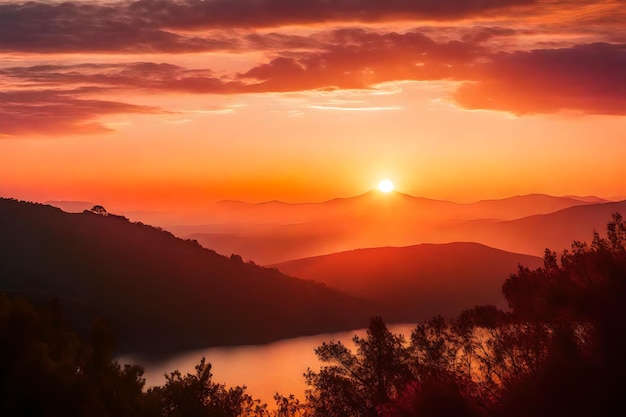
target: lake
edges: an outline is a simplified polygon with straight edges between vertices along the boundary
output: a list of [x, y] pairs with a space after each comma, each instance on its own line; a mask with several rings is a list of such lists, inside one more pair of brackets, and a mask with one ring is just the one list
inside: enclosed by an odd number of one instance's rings
[[[149, 362], [135, 356], [124, 356], [116, 359], [121, 363], [140, 364], [145, 370], [146, 387], [156, 386], [165, 384], [165, 374], [178, 369], [182, 374], [195, 373], [195, 367], [203, 356], [212, 364], [213, 381], [231, 386], [246, 385], [248, 394], [273, 406], [273, 396], [277, 392], [283, 395], [293, 394], [298, 398], [303, 399], [306, 386], [303, 375], [309, 367], [315, 371], [321, 366], [313, 350], [324, 342], [338, 339], [353, 350], [354, 346], [351, 339], [355, 334], [364, 337], [367, 329], [362, 329], [344, 332], [320, 334], [312, 336], [281, 340], [268, 344], [262, 345], [227, 347], [218, 347], [189, 351], [164, 360]], [[399, 324], [387, 326], [393, 333], [402, 334], [408, 339], [416, 324]]]

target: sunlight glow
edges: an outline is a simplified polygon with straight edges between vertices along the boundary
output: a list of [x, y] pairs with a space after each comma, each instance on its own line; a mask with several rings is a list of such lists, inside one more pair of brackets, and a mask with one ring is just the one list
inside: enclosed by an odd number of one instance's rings
[[389, 193], [389, 192], [393, 191], [394, 187], [393, 182], [387, 179], [385, 179], [381, 181], [378, 186], [379, 190], [385, 193]]

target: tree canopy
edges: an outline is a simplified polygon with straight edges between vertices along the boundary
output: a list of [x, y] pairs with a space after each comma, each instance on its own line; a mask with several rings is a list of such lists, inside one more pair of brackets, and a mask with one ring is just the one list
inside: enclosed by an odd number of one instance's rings
[[89, 341], [81, 339], [67, 327], [57, 299], [42, 309], [22, 300], [0, 295], [0, 415], [20, 416], [257, 417], [369, 417], [456, 416], [460, 417], [589, 416], [626, 415], [622, 392], [626, 366], [626, 226], [619, 213], [607, 225], [606, 238], [595, 232], [590, 244], [576, 242], [560, 255], [546, 249], [543, 267], [532, 270], [522, 266], [504, 282], [503, 291], [511, 309], [503, 311], [491, 306], [477, 306], [448, 321], [439, 316], [416, 326], [409, 338], [391, 333], [380, 316], [371, 320], [365, 337], [354, 337], [354, 351], [339, 341], [324, 342], [315, 352], [324, 365], [318, 370], [308, 370], [304, 377], [309, 386], [304, 402], [293, 396], [275, 395], [276, 408], [270, 411], [266, 405], [248, 395], [245, 387], [227, 387], [212, 381], [211, 365], [203, 358], [192, 375], [175, 371], [166, 376], [166, 385], [145, 390], [142, 367], [113, 362], [113, 334], [103, 319], [94, 321]]
[[546, 250], [542, 267], [532, 270], [522, 266], [504, 282], [503, 291], [510, 307], [510, 311], [502, 311], [492, 306], [478, 306], [451, 320], [436, 317], [417, 326], [413, 331], [409, 342], [389, 332], [380, 318], [372, 319], [366, 339], [355, 338], [356, 352], [351, 351], [338, 342], [326, 343], [316, 350], [319, 358], [328, 364], [316, 372], [311, 370], [305, 375], [310, 387], [307, 396], [310, 416], [390, 417], [427, 416], [602, 416], [626, 414], [621, 390], [626, 369], [626, 226], [619, 213], [608, 223], [606, 238], [595, 232], [591, 244], [576, 242], [559, 256], [554, 251]]

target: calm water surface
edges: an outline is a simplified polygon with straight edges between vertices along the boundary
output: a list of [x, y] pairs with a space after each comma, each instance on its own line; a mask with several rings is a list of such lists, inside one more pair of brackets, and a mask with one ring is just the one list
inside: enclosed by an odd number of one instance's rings
[[[186, 352], [158, 362], [148, 362], [138, 357], [125, 356], [117, 359], [122, 364], [129, 363], [142, 365], [145, 369], [146, 388], [165, 384], [165, 375], [177, 369], [183, 374], [195, 372], [195, 367], [203, 356], [212, 364], [213, 381], [226, 384], [225, 386], [246, 385], [248, 394], [270, 404], [274, 404], [273, 395], [278, 392], [284, 395], [293, 394], [302, 400], [306, 386], [303, 375], [309, 367], [316, 371], [321, 365], [313, 350], [324, 342], [339, 340], [351, 348], [355, 347], [350, 339], [356, 334], [364, 338], [366, 332], [365, 328], [346, 332], [322, 334], [279, 341], [265, 345], [210, 348]], [[416, 324], [402, 324], [400, 325], [390, 325], [388, 329], [397, 334], [404, 334], [408, 339]]]

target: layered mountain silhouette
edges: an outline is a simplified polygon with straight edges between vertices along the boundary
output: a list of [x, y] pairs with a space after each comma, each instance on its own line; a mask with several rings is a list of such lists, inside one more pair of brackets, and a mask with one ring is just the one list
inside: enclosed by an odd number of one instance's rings
[[359, 297], [371, 300], [385, 307], [385, 311], [395, 320], [419, 320], [431, 318], [435, 313], [452, 316], [476, 305], [490, 304], [505, 308], [505, 302], [501, 288], [504, 279], [518, 270], [518, 265], [534, 268], [542, 266], [542, 258], [503, 251], [475, 243], [459, 242], [444, 244], [424, 244], [406, 247], [388, 247], [361, 249], [327, 255], [295, 260], [274, 265], [280, 270], [290, 275], [317, 281]]
[[441, 231], [441, 237], [450, 238], [456, 236], [473, 236], [472, 240], [507, 250], [538, 255], [542, 254], [546, 248], [559, 252], [570, 248], [573, 241], [588, 241], [595, 229], [602, 237], [605, 233], [606, 223], [614, 213], [626, 213], [626, 201], [614, 202], [576, 206], [543, 215], [535, 215], [508, 221], [486, 221], [482, 220], [459, 223]]
[[338, 198], [319, 203], [287, 203], [279, 201], [272, 201], [260, 203], [249, 203], [238, 201], [224, 201], [216, 203], [208, 211], [215, 223], [292, 224], [339, 217], [343, 215], [363, 212], [374, 213], [391, 210], [400, 215], [410, 212], [435, 218], [457, 219], [488, 219], [509, 220], [536, 214], [543, 214], [578, 205], [607, 202], [607, 201], [594, 196], [578, 197], [574, 196], [558, 197], [542, 194], [533, 194], [490, 200], [483, 200], [471, 203], [458, 203], [413, 196], [396, 191], [386, 194], [373, 190], [357, 196], [346, 198]]
[[[472, 241], [503, 249], [541, 255], [546, 243], [538, 239], [526, 245], [516, 246], [511, 244], [516, 238], [514, 227], [505, 228], [501, 224], [532, 215], [548, 214], [573, 207], [589, 206], [603, 214], [593, 217], [604, 220], [587, 223], [587, 229], [579, 235], [566, 234], [568, 238], [586, 238], [595, 226], [601, 230], [607, 218], [604, 207], [605, 201], [596, 197], [559, 197], [537, 194], [463, 204], [415, 197], [400, 193], [383, 194], [376, 192], [370, 192], [357, 197], [333, 200], [316, 204], [290, 204], [279, 202], [252, 204], [237, 202], [222, 202], [215, 207], [211, 219], [215, 223], [192, 227], [168, 227], [173, 233], [198, 240], [201, 244], [224, 254], [237, 253], [262, 264], [271, 264], [299, 258], [338, 252], [360, 247], [405, 246], [421, 243], [444, 243], [454, 241]], [[561, 241], [566, 245], [572, 243], [570, 239]], [[529, 234], [532, 228], [522, 231]]]
[[[372, 192], [356, 197], [312, 204], [222, 202], [223, 215], [212, 218], [216, 223], [199, 226], [180, 226], [169, 229], [179, 235], [195, 237], [203, 245], [225, 254], [239, 254], [228, 258], [203, 247], [196, 241], [180, 239], [162, 229], [132, 222], [121, 216], [96, 214], [92, 212], [67, 213], [51, 206], [0, 199], [0, 289], [5, 292], [47, 299], [57, 297], [84, 329], [95, 314], [106, 317], [119, 335], [120, 349], [128, 351], [155, 352], [194, 347], [265, 342], [286, 337], [361, 327], [374, 314], [383, 314], [388, 321], [415, 321], [440, 313], [450, 315], [477, 304], [501, 304], [500, 285], [520, 264], [531, 267], [539, 265], [540, 259], [511, 252], [541, 255], [546, 247], [560, 252], [575, 240], [587, 240], [594, 229], [601, 231], [613, 212], [626, 212], [626, 202], [606, 202], [595, 197], [557, 197], [534, 195], [464, 204], [418, 198], [399, 193], [388, 195]], [[531, 211], [548, 213], [510, 219]], [[414, 243], [479, 242], [439, 245]], [[246, 259], [280, 268], [263, 268]]]
[[239, 256], [227, 258], [202, 247], [196, 242], [182, 240], [165, 231], [138, 223], [133, 223], [120, 216], [95, 214], [91, 212], [69, 214], [51, 206], [0, 199], [0, 289], [9, 294], [45, 299], [58, 297], [72, 319], [80, 326], [87, 326], [93, 316], [101, 315], [110, 323], [118, 337], [120, 351], [155, 353], [206, 346], [260, 343], [293, 336], [359, 328], [375, 313], [370, 304], [323, 285], [286, 276], [278, 271], [243, 262]]

